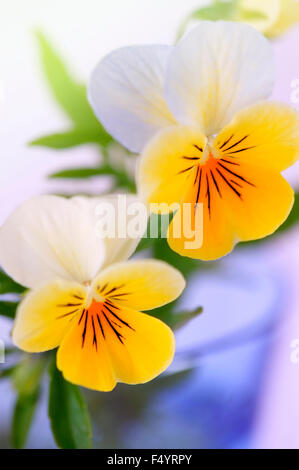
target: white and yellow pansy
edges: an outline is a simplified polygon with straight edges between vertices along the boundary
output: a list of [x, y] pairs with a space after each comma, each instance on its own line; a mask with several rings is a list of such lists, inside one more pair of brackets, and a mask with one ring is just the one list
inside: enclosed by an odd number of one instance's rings
[[252, 27], [242, 23], [202, 21], [175, 46], [144, 46], [124, 48], [113, 52], [102, 60], [93, 72], [89, 85], [89, 99], [99, 119], [111, 134], [131, 151], [141, 153], [137, 174], [137, 182], [140, 195], [149, 203], [159, 204], [188, 203], [192, 205], [195, 220], [198, 204], [203, 203], [203, 245], [195, 249], [186, 248], [186, 238], [174, 236], [173, 227], [181, 216], [181, 209], [176, 213], [168, 233], [169, 245], [177, 252], [185, 256], [207, 260], [216, 259], [230, 252], [238, 241], [246, 241], [264, 237], [274, 232], [288, 216], [294, 201], [294, 191], [280, 174], [299, 158], [299, 113], [289, 106], [265, 101], [271, 94], [274, 81], [274, 62], [270, 42]]
[[[141, 312], [141, 310], [150, 310], [172, 301], [180, 295], [185, 285], [182, 275], [175, 269], [163, 262], [152, 260], [126, 261], [135, 250], [138, 240], [129, 238], [99, 239], [96, 227], [95, 207], [108, 199], [76, 197], [68, 200], [57, 196], [40, 196], [25, 202], [10, 215], [0, 230], [0, 264], [13, 279], [30, 289], [18, 307], [12, 335], [13, 343], [24, 351], [35, 353], [58, 348], [57, 365], [66, 379], [73, 383], [101, 391], [111, 391], [119, 381], [131, 384], [143, 383], [155, 377], [167, 368], [172, 361], [175, 347], [174, 336], [170, 328], [158, 319]], [[116, 198], [110, 197], [108, 201], [116, 205]]]

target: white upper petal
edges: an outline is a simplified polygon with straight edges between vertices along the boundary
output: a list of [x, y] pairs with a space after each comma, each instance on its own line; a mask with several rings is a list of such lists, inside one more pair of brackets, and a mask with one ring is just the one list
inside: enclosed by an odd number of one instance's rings
[[[72, 199], [85, 211], [88, 211], [93, 222], [94, 228], [96, 226], [97, 236], [104, 241], [106, 255], [105, 260], [101, 268], [106, 267], [117, 262], [125, 261], [134, 253], [142, 235], [136, 237], [126, 231], [129, 225], [134, 219], [134, 212], [142, 205], [144, 208], [144, 214], [147, 213], [146, 207], [136, 195], [122, 194], [112, 194], [107, 196], [92, 198], [81, 197], [79, 196]], [[107, 210], [115, 222], [115, 234], [112, 238], [104, 236], [102, 239], [97, 223], [98, 224], [107, 219], [106, 214]], [[147, 224], [147, 218], [145, 215], [143, 219], [144, 227], [143, 233], [145, 232]], [[121, 233], [121, 228], [125, 229], [125, 233]]]
[[0, 264], [6, 272], [18, 282], [27, 287], [34, 287], [57, 278], [81, 282], [92, 280], [102, 265], [106, 255], [104, 242], [97, 238], [94, 221], [90, 216], [89, 211], [84, 210], [76, 203], [75, 199], [66, 199], [55, 196], [40, 196], [26, 201], [10, 215], [0, 230]]
[[169, 108], [180, 123], [190, 125], [200, 125], [202, 131], [207, 135], [213, 135], [229, 122], [237, 111], [258, 101], [267, 98], [271, 93], [274, 81], [274, 61], [270, 42], [260, 33], [248, 25], [237, 23], [220, 21], [216, 22], [203, 21], [182, 39], [175, 47], [170, 57], [167, 70], [165, 85], [165, 95]]
[[168, 46], [136, 46], [119, 49], [113, 52], [104, 58], [93, 71], [88, 88], [89, 100], [99, 120], [113, 137], [133, 152], [139, 153], [151, 137], [160, 129], [175, 122], [174, 118], [168, 108], [163, 95], [163, 89], [167, 64], [172, 47]]

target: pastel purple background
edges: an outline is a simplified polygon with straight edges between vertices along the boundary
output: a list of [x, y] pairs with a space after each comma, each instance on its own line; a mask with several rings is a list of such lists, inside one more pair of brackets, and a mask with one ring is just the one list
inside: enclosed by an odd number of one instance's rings
[[[219, 263], [218, 269], [200, 271], [189, 284], [181, 305], [189, 308], [202, 304], [205, 310], [203, 315], [177, 335], [177, 357], [173, 367], [180, 367], [184, 358], [189, 357], [198, 367], [192, 381], [151, 405], [156, 413], [165, 416], [162, 426], [153, 429], [144, 423], [128, 430], [127, 447], [271, 447], [299, 447], [299, 365], [291, 362], [291, 342], [299, 337], [299, 272], [298, 227], [275, 239], [252, 248], [239, 249]], [[26, 147], [30, 140], [44, 134], [63, 130], [69, 123], [53, 101], [42, 76], [32, 30], [38, 28], [45, 32], [67, 59], [81, 78], [86, 80], [94, 64], [106, 53], [119, 46], [143, 43], [173, 43], [177, 27], [188, 12], [200, 4], [200, 0], [166, 0], [157, 3], [150, 0], [70, 1], [11, 0], [1, 7], [0, 28], [0, 146], [0, 224], [21, 201], [32, 195], [49, 192], [90, 190], [97, 194], [103, 189], [97, 181], [79, 183], [46, 181], [47, 174], [65, 167], [91, 164], [97, 160], [96, 151], [90, 145], [62, 152]], [[273, 98], [290, 103], [291, 83], [299, 77], [299, 30], [294, 29], [274, 43], [277, 68], [277, 80]], [[53, 447], [44, 403], [39, 411], [28, 443], [28, 447]], [[5, 436], [11, 416], [14, 397], [10, 385], [4, 381], [0, 381], [0, 436]], [[298, 189], [299, 183], [299, 164], [286, 172], [287, 179]], [[3, 320], [0, 324], [0, 337], [8, 342], [11, 323]]]

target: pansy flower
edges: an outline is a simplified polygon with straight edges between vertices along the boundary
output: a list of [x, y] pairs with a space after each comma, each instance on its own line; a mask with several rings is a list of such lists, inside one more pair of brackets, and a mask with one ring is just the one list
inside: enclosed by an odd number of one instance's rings
[[[286, 105], [264, 101], [271, 94], [274, 81], [274, 70], [271, 44], [257, 31], [248, 25], [230, 22], [205, 22], [200, 23], [175, 46], [142, 46], [124, 48], [113, 52], [102, 60], [93, 72], [89, 86], [89, 98], [97, 116], [111, 134], [131, 151], [141, 153], [137, 177], [139, 191], [149, 204], [180, 204], [169, 228], [168, 241], [173, 250], [185, 256], [207, 260], [216, 259], [230, 252], [237, 242], [262, 238], [274, 232], [286, 220], [294, 201], [294, 192], [280, 173], [298, 160], [299, 144], [299, 120], [297, 111]], [[173, 226], [185, 225], [181, 210], [185, 202], [192, 206], [190, 228], [196, 228], [195, 220], [201, 206], [203, 210], [202, 247], [190, 248], [190, 239], [181, 229], [181, 237], [176, 236]]]
[[[100, 238], [96, 226], [95, 208], [103, 199], [76, 197], [68, 200], [55, 196], [41, 196], [25, 202], [10, 215], [0, 230], [0, 264], [16, 281], [30, 289], [18, 307], [12, 335], [13, 342], [24, 351], [35, 353], [51, 350], [58, 347], [57, 365], [66, 379], [73, 383], [101, 391], [111, 391], [119, 381], [131, 384], [143, 383], [155, 377], [168, 367], [174, 356], [174, 336], [169, 327], [158, 319], [139, 311], [153, 309], [172, 301], [180, 295], [185, 285], [182, 275], [168, 264], [154, 260], [126, 260], [135, 250], [138, 240], [131, 238]], [[116, 198], [110, 197], [109, 202], [113, 202]]]

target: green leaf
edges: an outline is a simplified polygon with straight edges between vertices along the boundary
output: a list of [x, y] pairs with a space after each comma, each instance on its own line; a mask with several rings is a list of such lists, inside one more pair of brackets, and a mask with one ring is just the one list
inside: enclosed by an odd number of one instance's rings
[[276, 233], [284, 232], [295, 225], [299, 222], [299, 193], [295, 193], [295, 199], [293, 207], [291, 212], [289, 216], [285, 222], [279, 228]]
[[112, 167], [109, 165], [104, 165], [100, 167], [89, 167], [73, 168], [60, 171], [49, 175], [50, 178], [63, 178], [80, 179], [84, 179], [93, 177], [98, 176], [113, 176], [116, 183], [116, 187], [120, 188], [120, 187], [128, 189], [131, 192], [135, 192], [136, 190], [135, 184], [127, 174], [125, 171]]
[[73, 168], [60, 171], [49, 175], [50, 178], [60, 178], [81, 179], [90, 178], [96, 176], [111, 175], [115, 175], [116, 172], [109, 168], [105, 166], [103, 167], [89, 167]]
[[176, 301], [151, 311], [151, 315], [161, 320], [167, 324], [171, 329], [176, 330], [180, 329], [184, 326], [190, 321], [200, 315], [203, 311], [203, 307], [198, 307], [194, 310], [190, 311], [175, 312], [175, 308], [178, 301], [177, 299]]
[[215, 21], [219, 20], [234, 21], [247, 21], [262, 20], [268, 17], [264, 13], [258, 10], [253, 10], [244, 8], [239, 0], [224, 1], [222, 0], [212, 0], [210, 5], [196, 9], [190, 14], [187, 17], [182, 24], [179, 30], [178, 39], [183, 35], [189, 24], [193, 20], [206, 20]]
[[200, 306], [193, 310], [186, 311], [174, 313], [174, 314], [172, 318], [170, 326], [174, 329], [176, 330], [183, 327], [184, 326], [190, 321], [198, 317], [203, 311], [203, 307]]
[[186, 30], [189, 24], [193, 20], [208, 20], [212, 21], [223, 20], [233, 20], [235, 16], [237, 8], [237, 4], [239, 0], [224, 1], [218, 0], [213, 0], [212, 4], [204, 7], [198, 8], [189, 14], [182, 23], [180, 27], [178, 32], [177, 39], [181, 38]]
[[89, 106], [86, 97], [86, 91], [84, 86], [75, 81], [65, 66], [63, 61], [41, 32], [37, 32], [36, 36], [38, 41], [44, 72], [53, 95], [58, 102], [76, 126], [86, 128], [97, 128], [98, 123]]
[[[202, 266], [203, 262], [182, 256], [174, 252], [169, 246], [166, 238], [168, 226], [172, 219], [173, 214], [162, 215], [152, 214], [149, 219], [147, 230], [144, 237], [139, 244], [136, 251], [138, 252], [147, 249], [151, 249], [153, 257], [164, 261], [180, 270], [184, 276], [187, 276]], [[155, 239], [150, 237], [150, 227], [157, 227], [157, 231]]]
[[[15, 370], [15, 366], [11, 366], [13, 367], [8, 367], [2, 370], [0, 370], [0, 379], [5, 378], [11, 377], [11, 376]], [[5, 353], [6, 355], [6, 350]]]
[[233, 19], [235, 12], [236, 4], [236, 0], [228, 2], [215, 2], [214, 5], [203, 7], [194, 11], [190, 16], [190, 19], [211, 20], [211, 21], [224, 20], [229, 20]]
[[33, 393], [36, 389], [39, 383], [40, 378], [45, 366], [45, 357], [43, 356], [25, 355], [23, 360], [17, 364], [14, 371], [13, 378], [13, 385], [15, 389], [19, 395], [29, 395]]
[[181, 384], [181, 382], [191, 377], [194, 372], [195, 369], [192, 367], [170, 373], [165, 373], [157, 377], [154, 381], [150, 382], [150, 384], [153, 384], [153, 388], [159, 391], [163, 389], [168, 389], [176, 386]]
[[105, 146], [111, 141], [110, 137], [108, 135], [102, 134], [96, 131], [87, 129], [74, 128], [74, 129], [63, 133], [59, 133], [53, 134], [36, 139], [30, 142], [29, 145], [34, 146], [38, 146], [47, 147], [53, 149], [65, 149], [85, 144], [92, 143], [99, 144]]
[[[157, 244], [161, 243], [160, 239], [166, 236], [169, 224], [172, 220], [173, 214], [161, 215], [152, 213], [149, 218], [146, 231], [137, 248], [136, 252], [152, 247], [156, 242]], [[155, 231], [155, 233], [151, 233], [151, 229]]]
[[15, 315], [18, 304], [18, 302], [2, 301], [0, 299], [0, 315], [10, 318], [15, 318]]
[[40, 395], [40, 381], [45, 365], [45, 360], [41, 357], [26, 356], [24, 360], [14, 367], [11, 373], [13, 384], [17, 392], [17, 400], [15, 405], [12, 423], [12, 443], [15, 448], [19, 449], [24, 447], [28, 436]]
[[[55, 99], [72, 121], [75, 129], [75, 137], [74, 134], [74, 129], [71, 129], [69, 135], [63, 138], [60, 136], [55, 138], [46, 137], [33, 142], [34, 145], [49, 145], [53, 148], [64, 148], [76, 139], [81, 145], [83, 137], [98, 135], [97, 142], [104, 146], [112, 139], [99, 122], [95, 116], [88, 102], [86, 94], [86, 87], [76, 81], [68, 70], [63, 61], [41, 32], [37, 32], [36, 36], [38, 41], [42, 62], [44, 72], [52, 93]], [[94, 142], [94, 137], [92, 137], [92, 142]], [[81, 138], [78, 136], [81, 132]], [[78, 145], [78, 143], [74, 144], [71, 145]]]
[[49, 370], [50, 376], [49, 416], [51, 421], [52, 431], [58, 446], [64, 449], [87, 449], [92, 447], [92, 436], [90, 419], [88, 413], [83, 397], [78, 387], [64, 380], [63, 376], [56, 366], [56, 362], [54, 358]]
[[31, 394], [23, 396], [21, 395], [19, 396], [15, 405], [12, 423], [12, 434], [11, 436], [13, 447], [17, 449], [21, 449], [25, 446], [30, 429], [34, 416], [39, 397], [39, 390], [37, 390]]
[[158, 259], [160, 259], [175, 267], [182, 272], [185, 277], [189, 275], [196, 270], [200, 269], [203, 265], [203, 262], [182, 256], [172, 250], [169, 246], [166, 238], [162, 238], [155, 241], [153, 248], [153, 256]]
[[19, 349], [13, 346], [11, 347], [5, 347], [5, 356], [17, 354], [19, 354], [22, 352]]
[[11, 293], [22, 293], [25, 291], [24, 287], [17, 283], [7, 275], [7, 274], [0, 270], [0, 294]]

